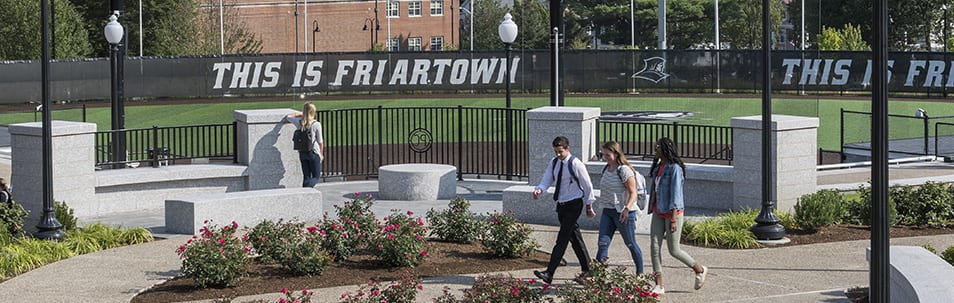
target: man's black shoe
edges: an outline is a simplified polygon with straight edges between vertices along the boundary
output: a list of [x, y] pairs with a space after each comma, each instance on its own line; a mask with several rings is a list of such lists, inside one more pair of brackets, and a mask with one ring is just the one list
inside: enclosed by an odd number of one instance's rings
[[548, 284], [552, 284], [552, 275], [547, 272], [534, 270], [534, 275], [538, 278], [542, 280], [546, 283]]

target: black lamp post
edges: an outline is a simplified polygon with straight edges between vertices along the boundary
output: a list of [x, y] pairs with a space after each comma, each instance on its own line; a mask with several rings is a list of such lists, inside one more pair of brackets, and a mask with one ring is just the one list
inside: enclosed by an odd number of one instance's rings
[[[125, 161], [124, 133], [116, 131], [124, 129], [123, 108], [123, 101], [121, 95], [121, 85], [122, 69], [120, 64], [121, 44], [124, 34], [124, 28], [117, 20], [118, 11], [115, 11], [110, 17], [104, 31], [107, 41], [110, 45], [111, 81], [111, 117], [113, 142], [112, 146], [113, 162], [119, 163]], [[120, 168], [123, 164], [117, 164], [113, 167]]]
[[66, 236], [61, 229], [62, 225], [55, 217], [53, 203], [52, 172], [52, 139], [50, 107], [50, 82], [49, 78], [50, 68], [50, 47], [49, 43], [48, 6], [47, 1], [40, 1], [41, 17], [42, 60], [41, 65], [41, 86], [42, 118], [42, 168], [43, 212], [40, 221], [36, 227], [38, 231], [35, 235], [37, 238], [49, 240], [61, 240]]
[[759, 240], [777, 240], [784, 238], [785, 228], [779, 224], [780, 220], [775, 214], [776, 202], [772, 200], [772, 184], [773, 178], [771, 173], [772, 155], [770, 150], [772, 113], [771, 104], [771, 77], [768, 63], [771, 62], [771, 43], [770, 0], [763, 0], [762, 19], [763, 32], [762, 47], [762, 102], [762, 140], [761, 149], [762, 163], [761, 167], [762, 173], [762, 200], [760, 213], [755, 220], [756, 224], [749, 228]]
[[498, 28], [498, 33], [501, 40], [506, 46], [506, 69], [505, 73], [506, 93], [506, 99], [507, 139], [506, 137], [507, 151], [506, 162], [507, 168], [507, 180], [511, 180], [513, 173], [513, 131], [511, 105], [511, 92], [510, 87], [511, 77], [511, 56], [512, 44], [516, 39], [518, 32], [518, 26], [512, 21], [512, 17], [510, 13], [506, 13], [503, 20]]
[[316, 45], [316, 34], [321, 31], [320, 30], [317, 20], [314, 20], [313, 23], [313, 31], [312, 35], [313, 37], [312, 41], [313, 43], [313, 49], [312, 47], [313, 52], [317, 52]]
[[948, 17], [947, 12], [948, 8], [947, 8], [946, 4], [942, 4], [941, 10], [942, 8], [943, 12], [943, 25], [942, 29], [943, 37], [942, 46], [943, 44], [943, 50], [945, 53], [948, 52]]
[[[375, 25], [375, 20], [371, 18], [366, 18], [362, 30], [365, 31], [369, 31], [369, 51], [373, 51], [374, 43], [374, 31], [380, 31], [380, 26], [379, 24]], [[374, 30], [371, 30], [373, 26]]]

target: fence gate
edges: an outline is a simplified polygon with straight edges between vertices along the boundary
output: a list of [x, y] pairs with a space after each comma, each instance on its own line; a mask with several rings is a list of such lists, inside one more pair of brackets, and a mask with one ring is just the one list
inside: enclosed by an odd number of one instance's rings
[[[525, 109], [486, 108], [459, 107], [371, 108], [318, 111], [317, 120], [322, 123], [325, 146], [325, 158], [322, 164], [322, 178], [343, 177], [348, 179], [376, 177], [380, 166], [392, 164], [413, 163], [427, 163], [452, 165], [458, 168], [458, 178], [465, 174], [476, 175], [523, 177], [527, 176], [527, 130]], [[512, 143], [508, 144], [508, 133]]]

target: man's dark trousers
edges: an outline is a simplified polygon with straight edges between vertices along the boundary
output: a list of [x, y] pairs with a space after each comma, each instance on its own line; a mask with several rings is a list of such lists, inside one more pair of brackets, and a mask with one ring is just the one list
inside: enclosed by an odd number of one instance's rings
[[588, 252], [583, 241], [582, 236], [577, 221], [583, 210], [583, 200], [581, 198], [562, 203], [558, 203], [556, 209], [560, 226], [555, 245], [546, 271], [552, 276], [559, 265], [566, 251], [567, 243], [571, 244], [575, 254], [579, 260], [583, 272], [589, 272], [589, 259]]

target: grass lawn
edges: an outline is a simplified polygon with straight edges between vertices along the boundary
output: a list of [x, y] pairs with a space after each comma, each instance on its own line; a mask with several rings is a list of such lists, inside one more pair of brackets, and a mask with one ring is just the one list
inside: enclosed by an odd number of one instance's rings
[[[568, 96], [566, 103], [570, 106], [599, 107], [604, 111], [684, 111], [694, 113], [687, 124], [729, 125], [731, 117], [761, 115], [760, 98], [714, 98], [703, 95], [696, 97], [646, 97], [635, 95], [631, 96], [601, 97]], [[231, 101], [227, 99], [220, 103], [165, 105], [151, 105], [147, 102], [127, 102], [126, 113], [126, 128], [222, 123], [233, 122], [233, 110], [282, 108], [301, 109], [302, 99], [251, 102]], [[819, 117], [820, 121], [818, 140], [819, 147], [828, 150], [838, 150], [840, 137], [840, 109], [870, 112], [870, 101], [864, 100], [818, 99], [790, 99], [778, 98], [773, 100], [773, 114]], [[437, 106], [504, 107], [503, 97], [487, 98], [464, 98], [444, 99], [430, 98], [410, 99], [404, 98], [357, 100], [321, 100], [315, 103], [320, 110], [330, 109], [382, 107], [432, 107]], [[954, 107], [945, 102], [928, 102], [912, 99], [891, 100], [889, 109], [892, 114], [912, 116], [917, 108], [924, 108], [933, 117], [954, 116]], [[890, 118], [889, 123], [892, 138], [904, 138], [921, 137], [923, 130], [919, 120]], [[848, 142], [866, 141], [870, 130], [868, 118], [858, 115], [846, 116], [846, 135]], [[110, 111], [108, 107], [90, 107], [87, 112], [87, 121], [98, 124], [101, 131], [109, 128]], [[548, 97], [518, 97], [512, 99], [513, 106], [519, 108], [532, 108], [549, 105]], [[0, 125], [34, 121], [34, 113], [0, 113]], [[82, 112], [78, 109], [53, 111], [53, 120], [82, 121]]]

